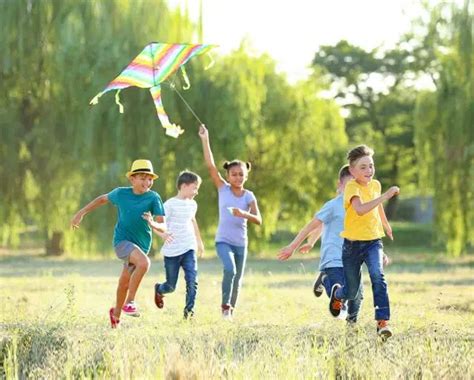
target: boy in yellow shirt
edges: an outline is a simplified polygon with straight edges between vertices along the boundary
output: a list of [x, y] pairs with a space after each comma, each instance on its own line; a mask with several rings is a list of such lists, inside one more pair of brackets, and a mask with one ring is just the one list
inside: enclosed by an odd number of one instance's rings
[[344, 229], [341, 235], [344, 239], [342, 257], [344, 273], [344, 287], [336, 283], [332, 288], [329, 307], [331, 313], [334, 317], [338, 317], [345, 301], [355, 299], [361, 282], [361, 267], [364, 262], [368, 269], [372, 285], [375, 311], [375, 318], [377, 322], [377, 332], [384, 340], [393, 335], [387, 323], [390, 318], [390, 312], [388, 292], [383, 270], [383, 246], [381, 238], [386, 234], [393, 240], [392, 230], [385, 214], [382, 203], [399, 194], [399, 188], [394, 186], [381, 195], [381, 183], [373, 179], [375, 172], [374, 162], [372, 157], [374, 153], [372, 149], [362, 144], [348, 152], [349, 170], [354, 178], [346, 184], [343, 201], [346, 212], [344, 223]]

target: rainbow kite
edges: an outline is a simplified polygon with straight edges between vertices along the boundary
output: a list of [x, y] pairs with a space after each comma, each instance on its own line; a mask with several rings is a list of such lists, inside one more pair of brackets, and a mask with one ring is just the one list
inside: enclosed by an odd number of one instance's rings
[[[100, 97], [107, 92], [114, 90], [118, 90], [115, 96], [116, 103], [118, 104], [120, 113], [123, 113], [123, 105], [120, 103], [119, 94], [121, 90], [131, 86], [143, 88], [149, 88], [153, 98], [158, 117], [162, 125], [165, 129], [167, 135], [177, 138], [184, 131], [181, 127], [171, 123], [165, 111], [162, 103], [160, 83], [166, 80], [180, 68], [185, 82], [184, 89], [188, 89], [190, 85], [184, 66], [192, 57], [206, 53], [210, 56], [209, 51], [217, 45], [188, 44], [149, 43], [142, 51], [116, 78], [108, 84], [106, 88], [94, 97], [90, 102], [91, 106], [97, 104]], [[214, 64], [211, 56], [211, 63], [205, 68], [208, 69]]]

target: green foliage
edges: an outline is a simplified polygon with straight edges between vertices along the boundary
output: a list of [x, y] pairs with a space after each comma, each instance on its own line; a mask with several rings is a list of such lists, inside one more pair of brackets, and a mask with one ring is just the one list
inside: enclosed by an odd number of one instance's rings
[[[424, 93], [419, 96], [417, 107], [416, 138], [417, 155], [423, 169], [420, 171], [422, 188], [433, 192], [436, 212], [435, 224], [440, 233], [437, 238], [446, 245], [449, 253], [456, 256], [467, 251], [468, 247], [474, 243], [474, 219], [473, 208], [469, 206], [474, 204], [474, 179], [473, 175], [474, 159], [474, 132], [473, 128], [474, 114], [474, 53], [473, 28], [474, 14], [468, 0], [463, 9], [452, 7], [447, 8], [449, 17], [442, 24], [447, 36], [443, 45], [434, 45], [433, 49], [437, 52], [440, 67], [436, 91], [432, 93]], [[444, 45], [452, 46], [449, 50], [444, 49]], [[439, 14], [435, 11], [433, 17]]]

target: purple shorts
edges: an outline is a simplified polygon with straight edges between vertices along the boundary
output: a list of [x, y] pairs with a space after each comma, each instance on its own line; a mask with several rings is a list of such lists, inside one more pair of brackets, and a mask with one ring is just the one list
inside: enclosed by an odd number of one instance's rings
[[135, 268], [135, 265], [130, 263], [129, 260], [130, 254], [131, 254], [133, 250], [138, 249], [141, 253], [142, 251], [138, 246], [133, 243], [129, 241], [122, 241], [114, 247], [115, 251], [117, 257], [123, 261], [125, 263], [122, 265], [128, 269], [129, 273], [133, 272]]

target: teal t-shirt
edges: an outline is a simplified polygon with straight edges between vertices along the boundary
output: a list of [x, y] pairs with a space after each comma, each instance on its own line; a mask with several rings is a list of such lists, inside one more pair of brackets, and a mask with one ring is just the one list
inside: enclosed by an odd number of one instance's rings
[[149, 191], [142, 194], [134, 194], [131, 187], [118, 187], [107, 194], [108, 200], [117, 207], [118, 213], [118, 219], [114, 230], [113, 245], [115, 246], [124, 241], [129, 241], [137, 245], [146, 254], [149, 252], [152, 240], [152, 232], [146, 220], [142, 219], [142, 214], [149, 211], [154, 216], [164, 216], [165, 214], [162, 201], [158, 193], [154, 191]]

